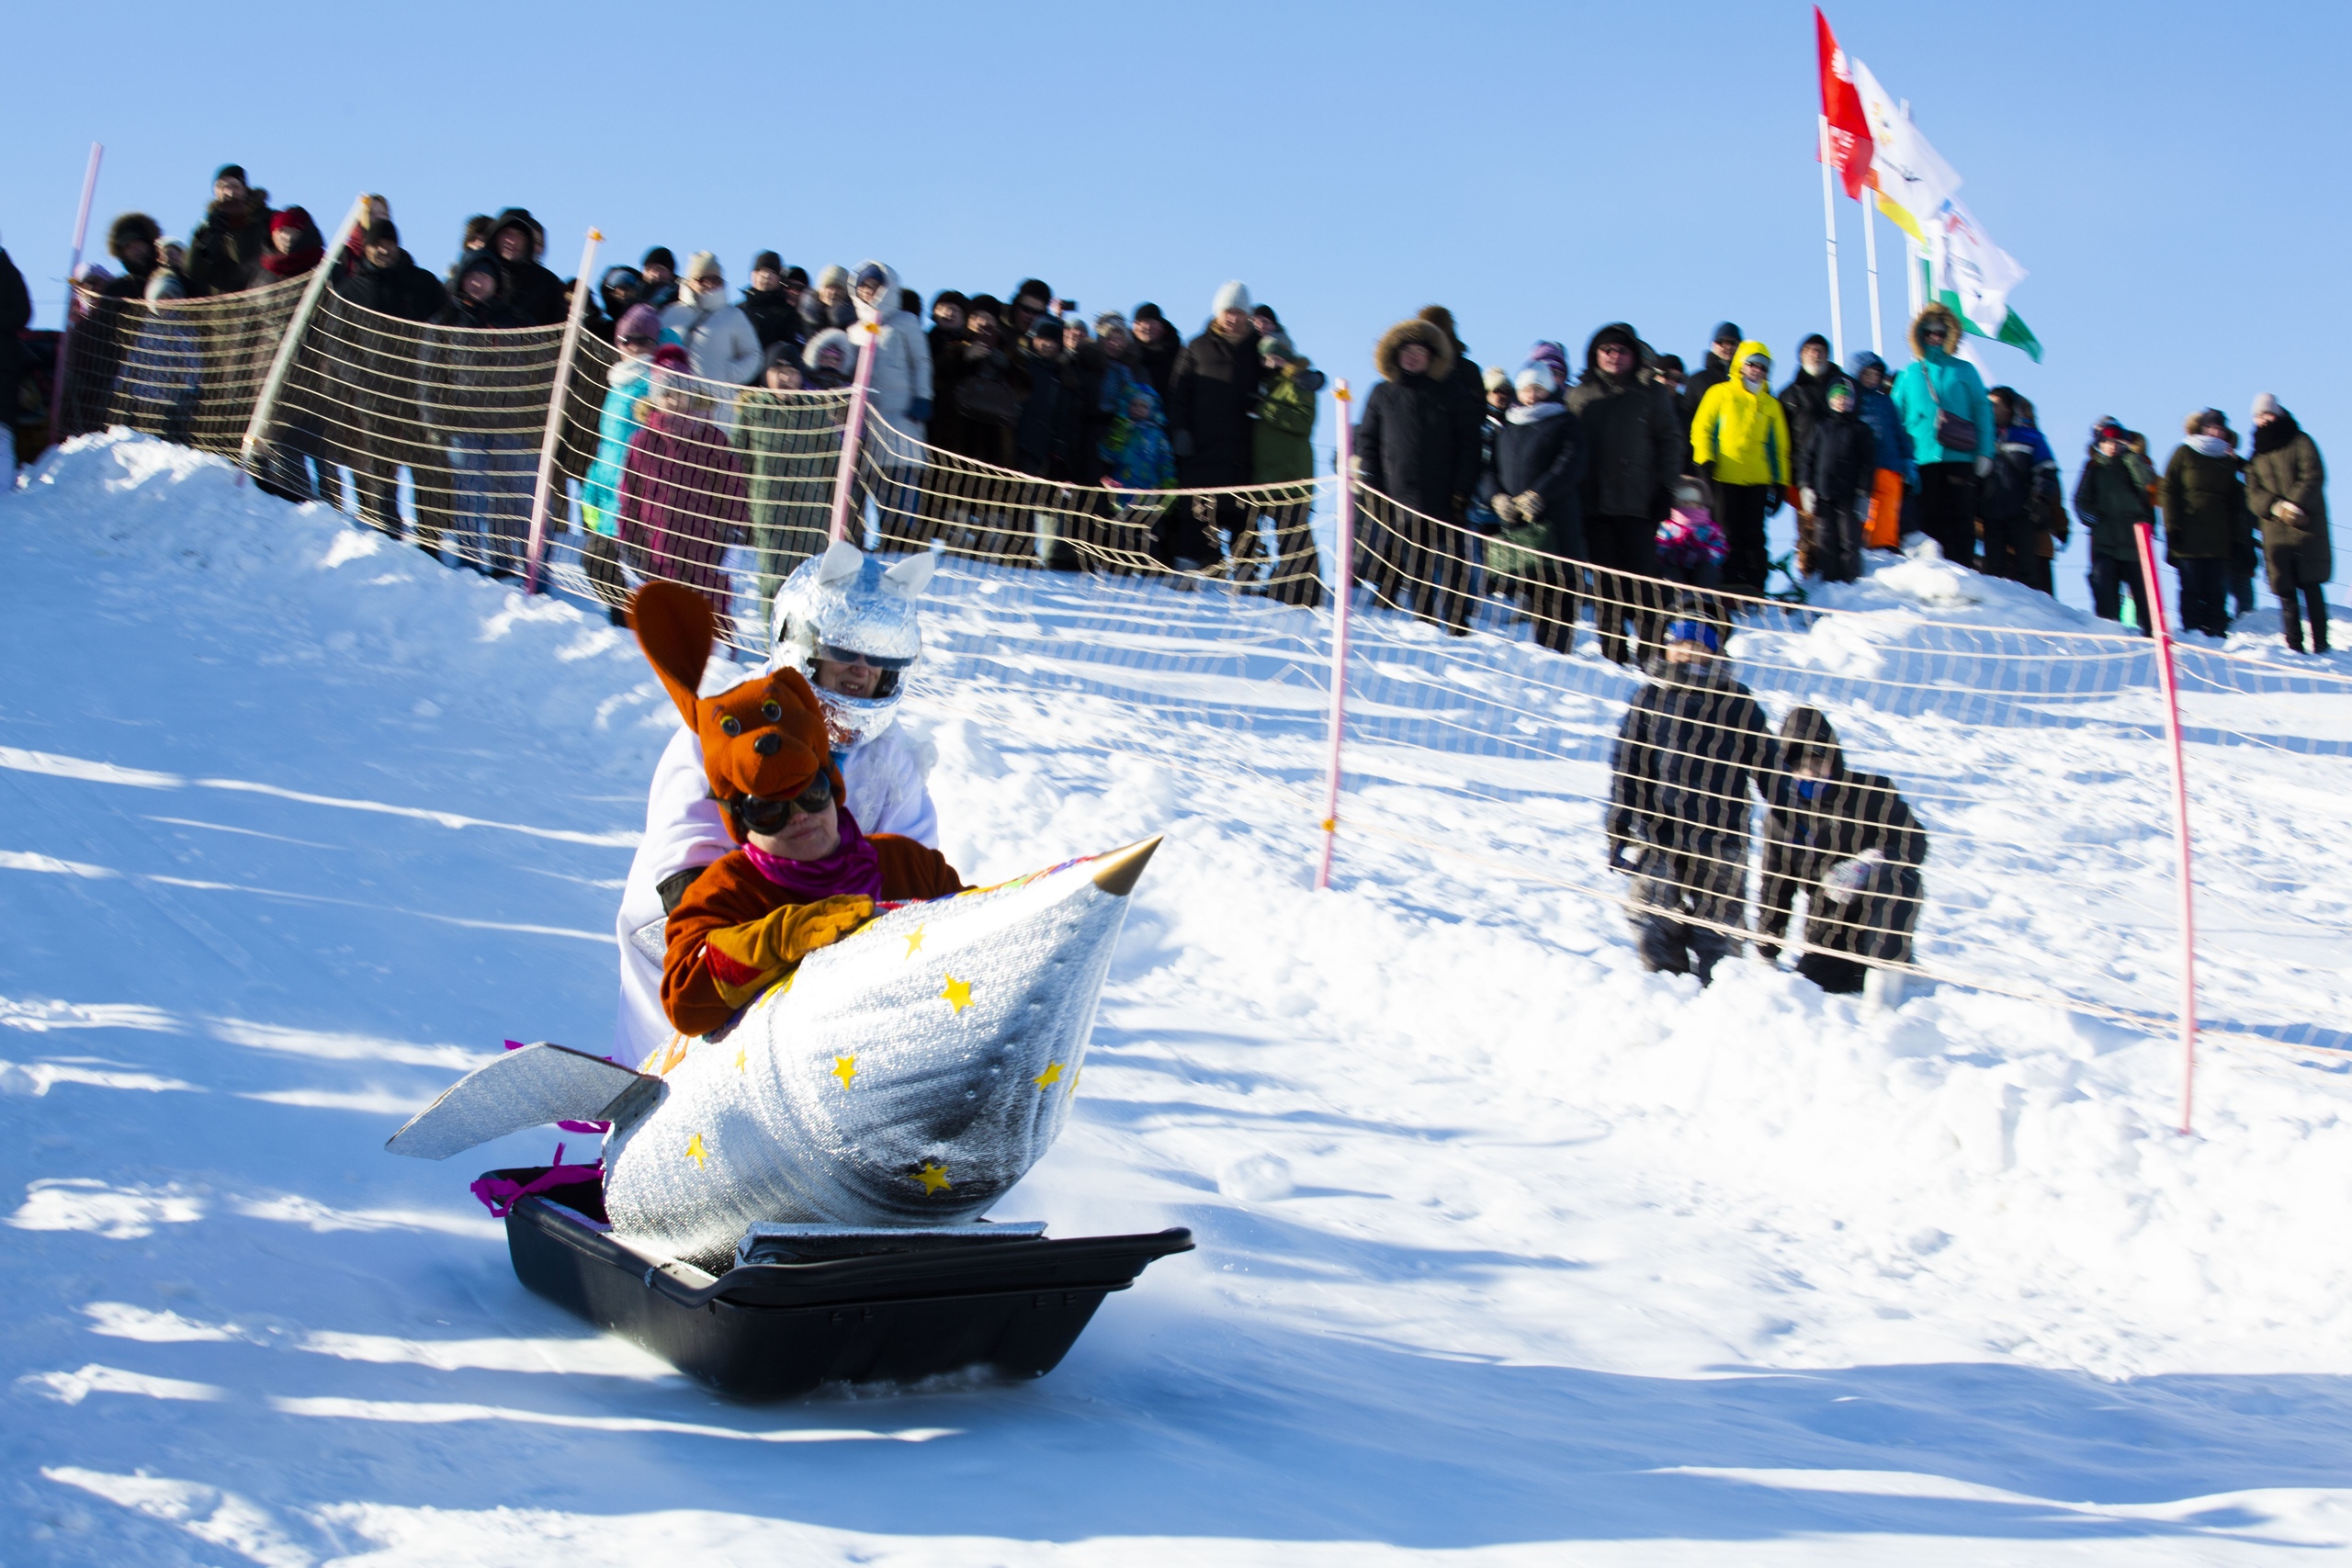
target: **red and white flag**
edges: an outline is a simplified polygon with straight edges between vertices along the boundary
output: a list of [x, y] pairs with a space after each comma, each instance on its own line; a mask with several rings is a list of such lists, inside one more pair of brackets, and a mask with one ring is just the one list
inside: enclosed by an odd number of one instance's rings
[[1822, 113], [1827, 125], [1827, 156], [1837, 167], [1848, 196], [1859, 199], [1864, 185], [1869, 184], [1874, 152], [1872, 134], [1847, 60], [1820, 8], [1815, 9]]

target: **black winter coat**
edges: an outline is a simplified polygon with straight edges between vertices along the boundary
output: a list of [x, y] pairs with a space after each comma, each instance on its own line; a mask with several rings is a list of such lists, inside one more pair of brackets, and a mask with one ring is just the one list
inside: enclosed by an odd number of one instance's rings
[[1857, 494], [1871, 488], [1876, 474], [1877, 434], [1855, 412], [1840, 415], [1825, 410], [1812, 423], [1808, 435], [1800, 441], [1792, 434], [1797, 454], [1795, 477], [1798, 486], [1816, 491], [1816, 505], [1823, 510], [1852, 508]]
[[1182, 347], [1171, 333], [1148, 344], [1135, 339], [1131, 359], [1139, 371], [1161, 397], [1164, 406], [1176, 363], [1182, 352]]
[[1690, 850], [1708, 833], [1745, 837], [1748, 831], [1750, 793], [1765, 794], [1781, 767], [1779, 745], [1759, 705], [1746, 688], [1719, 665], [1670, 667], [1682, 678], [1663, 672], [1644, 688], [1625, 716], [1615, 745], [1607, 832], [1611, 842], [1637, 854], [1643, 843], [1679, 852]]
[[1680, 402], [1679, 412], [1686, 432], [1694, 420], [1698, 407], [1708, 389], [1731, 378], [1727, 363], [1715, 355], [1711, 348], [1702, 360], [1699, 369], [1686, 378]]
[[507, 306], [521, 325], [536, 327], [559, 326], [566, 321], [567, 308], [562, 282], [551, 271], [535, 261], [506, 263], [508, 285]]
[[1564, 410], [1545, 418], [1513, 423], [1508, 417], [1495, 426], [1489, 464], [1477, 487], [1478, 497], [1490, 504], [1498, 492], [1513, 498], [1532, 490], [1543, 498], [1543, 507], [1536, 523], [1505, 526], [1511, 542], [1548, 553], [1581, 558], [1586, 555], [1578, 484], [1586, 459], [1586, 444], [1578, 418]]
[[1015, 443], [1023, 470], [1043, 478], [1063, 478], [1064, 439], [1069, 393], [1064, 387], [1059, 358], [1048, 361], [1025, 349], [1018, 359], [1029, 389], [1015, 429]]
[[357, 267], [334, 281], [335, 291], [354, 304], [382, 314], [414, 322], [430, 321], [449, 304], [447, 291], [434, 274], [417, 266], [404, 251], [391, 267], [379, 268], [363, 260]]
[[2080, 471], [2072, 499], [2075, 511], [2091, 532], [2091, 554], [2096, 558], [2132, 561], [2137, 559], [2136, 523], [2154, 521], [2147, 487], [2149, 479], [2138, 456], [2126, 451], [2109, 458], [2094, 451]]
[[[1813, 427], [1829, 417], [1826, 398], [1828, 371], [1818, 377], [1801, 369], [1777, 395], [1789, 426], [1792, 451], [1801, 456], [1804, 452]], [[1828, 486], [1815, 486], [1823, 494], [1834, 493]]]
[[807, 335], [801, 313], [784, 289], [755, 290], [746, 289], [742, 294], [739, 305], [751, 322], [763, 351], [783, 340], [796, 344], [796, 362], [798, 345], [805, 344]]
[[[1768, 790], [1758, 929], [1761, 935], [1776, 941], [1786, 935], [1797, 893], [1817, 893], [1824, 876], [1841, 863], [1874, 849], [1890, 863], [1917, 868], [1928, 859], [1928, 839], [1891, 780], [1883, 775], [1848, 771], [1835, 733], [1816, 709], [1800, 708], [1791, 713], [1781, 739], [1783, 762], [1792, 771], [1807, 754], [1828, 761], [1827, 776], [1816, 783], [1812, 799], [1804, 797], [1793, 772], [1776, 774]], [[1809, 915], [1804, 936], [1808, 945], [1842, 953], [1860, 952], [1869, 934], [1817, 907]], [[1906, 934], [1916, 924], [1916, 904], [1898, 923]]]
[[1448, 386], [1421, 374], [1401, 374], [1373, 388], [1355, 435], [1355, 449], [1367, 483], [1407, 506], [1442, 521], [1454, 520], [1454, 497], [1468, 497], [1476, 482], [1482, 455], [1476, 423], [1465, 427], [1459, 416], [1459, 400]]
[[[1261, 370], [1258, 335], [1254, 330], [1233, 341], [1211, 330], [1189, 342], [1175, 361], [1165, 393], [1166, 423], [1170, 440], [1178, 448], [1180, 483], [1186, 488], [1245, 485], [1251, 481], [1254, 461], [1254, 439], [1250, 421]], [[1182, 451], [1189, 434], [1190, 456]]]
[[1672, 483], [1690, 454], [1685, 428], [1669, 395], [1657, 386], [1640, 382], [1637, 372], [1620, 384], [1589, 368], [1566, 398], [1566, 406], [1581, 423], [1587, 452], [1582, 487], [1582, 507], [1586, 515], [1637, 518], [1654, 522], [1665, 516]]
[[[4, 248], [0, 248], [0, 378], [8, 378], [11, 391], [24, 360], [20, 333], [28, 326], [32, 314], [32, 305], [26, 283], [19, 270]], [[5, 411], [6, 427], [13, 434], [16, 408], [12, 402]]]
[[269, 248], [270, 209], [256, 194], [254, 199], [226, 208], [217, 201], [209, 209], [207, 218], [192, 237], [187, 249], [184, 273], [193, 297], [241, 292], [254, 287], [266, 276], [260, 269], [260, 260]]

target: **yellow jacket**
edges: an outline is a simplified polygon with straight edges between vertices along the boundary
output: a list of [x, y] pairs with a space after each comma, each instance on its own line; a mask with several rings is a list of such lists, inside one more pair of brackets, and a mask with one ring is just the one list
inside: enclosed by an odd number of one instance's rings
[[1765, 344], [1752, 340], [1741, 343], [1731, 364], [1732, 378], [1707, 389], [1693, 417], [1690, 441], [1695, 462], [1714, 464], [1713, 474], [1717, 482], [1738, 485], [1789, 484], [1793, 480], [1791, 439], [1784, 411], [1769, 389], [1748, 393], [1738, 373], [1751, 355], [1770, 355]]

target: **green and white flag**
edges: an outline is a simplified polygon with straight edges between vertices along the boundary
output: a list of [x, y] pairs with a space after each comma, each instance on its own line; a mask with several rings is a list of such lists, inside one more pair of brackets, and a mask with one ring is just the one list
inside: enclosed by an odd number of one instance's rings
[[1968, 333], [2018, 347], [2039, 364], [2042, 349], [2031, 331], [2007, 304], [2008, 293], [2029, 275], [2011, 256], [1990, 241], [1962, 201], [1949, 195], [1934, 215], [1928, 236], [1929, 295], [1953, 310]]

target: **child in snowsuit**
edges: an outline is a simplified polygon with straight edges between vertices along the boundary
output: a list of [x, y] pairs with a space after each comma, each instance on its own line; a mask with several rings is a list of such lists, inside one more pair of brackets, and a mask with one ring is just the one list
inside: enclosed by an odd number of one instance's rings
[[1666, 629], [1663, 654], [1651, 666], [1652, 678], [1625, 715], [1615, 747], [1607, 828], [1610, 868], [1634, 877], [1626, 908], [1645, 967], [1654, 972], [1693, 973], [1706, 985], [1718, 961], [1736, 949], [1744, 926], [1750, 794], [1765, 794], [1781, 767], [1779, 747], [1757, 702], [1722, 659], [1719, 629], [1688, 600]]
[[1128, 384], [1125, 407], [1117, 412], [1097, 448], [1109, 482], [1123, 489], [1161, 491], [1173, 488], [1176, 481], [1175, 459], [1166, 431], [1160, 399], [1148, 383], [1138, 379]]
[[1561, 400], [1559, 374], [1546, 362], [1531, 360], [1515, 377], [1515, 403], [1493, 428], [1487, 465], [1476, 491], [1498, 521], [1487, 547], [1487, 565], [1530, 615], [1537, 643], [1558, 653], [1573, 653], [1582, 558], [1587, 554], [1578, 489], [1587, 453], [1580, 423]]
[[1823, 581], [1850, 583], [1861, 573], [1863, 521], [1869, 511], [1877, 469], [1878, 436], [1860, 416], [1855, 384], [1834, 372], [1824, 393], [1826, 412], [1812, 422], [1796, 468], [1805, 513], [1815, 519], [1814, 562]]
[[1863, 991], [1870, 964], [1908, 964], [1922, 897], [1919, 868], [1928, 854], [1927, 836], [1889, 778], [1848, 771], [1838, 737], [1824, 714], [1802, 705], [1789, 714], [1781, 729], [1781, 756], [1785, 771], [1772, 779], [1768, 795], [1758, 926], [1760, 956], [1776, 963], [1797, 893], [1809, 898], [1797, 971], [1828, 993]]

